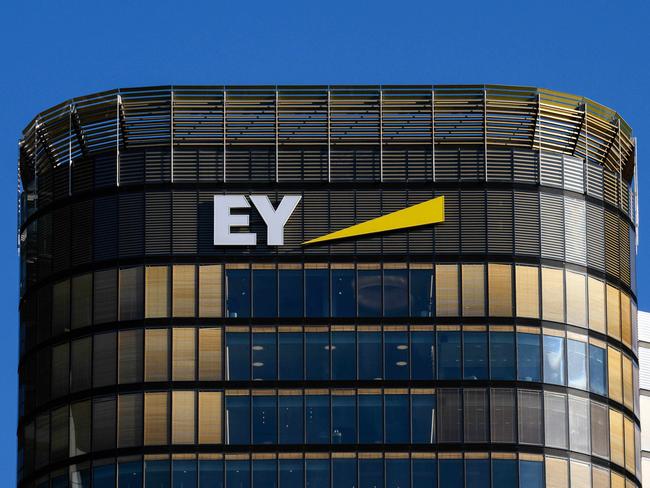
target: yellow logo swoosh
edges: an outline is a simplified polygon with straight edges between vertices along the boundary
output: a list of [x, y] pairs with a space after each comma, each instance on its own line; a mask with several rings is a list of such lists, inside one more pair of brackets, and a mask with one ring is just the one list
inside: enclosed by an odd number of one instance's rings
[[444, 209], [444, 195], [376, 218], [362, 223], [358, 224], [303, 242], [302, 245], [308, 245], [322, 242], [390, 231], [410, 228], [442, 222], [445, 220]]

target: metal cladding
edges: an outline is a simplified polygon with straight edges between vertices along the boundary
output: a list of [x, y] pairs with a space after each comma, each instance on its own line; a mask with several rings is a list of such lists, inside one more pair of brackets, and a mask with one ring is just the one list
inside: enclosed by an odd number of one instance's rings
[[537, 88], [492, 85], [340, 86], [176, 86], [118, 89], [72, 99], [40, 113], [25, 129], [20, 143], [18, 244], [21, 252], [18, 471], [19, 487], [201, 487], [237, 488], [421, 487], [622, 487], [641, 486], [636, 293], [637, 192], [635, 138], [619, 114], [585, 98]]

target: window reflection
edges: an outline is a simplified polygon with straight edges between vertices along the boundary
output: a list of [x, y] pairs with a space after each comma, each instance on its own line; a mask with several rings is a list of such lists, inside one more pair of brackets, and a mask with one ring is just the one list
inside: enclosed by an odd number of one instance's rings
[[383, 439], [382, 394], [362, 394], [358, 396], [359, 420], [359, 443], [363, 444], [382, 443]]
[[460, 360], [461, 352], [461, 337], [459, 331], [441, 331], [437, 333], [438, 359], [438, 379], [461, 379], [461, 364]]
[[518, 379], [524, 381], [541, 381], [541, 366], [540, 357], [541, 347], [539, 334], [525, 333], [517, 333], [517, 347], [518, 369]]
[[436, 399], [433, 391], [425, 392], [416, 392], [411, 397], [411, 421], [412, 443], [417, 444], [432, 444], [435, 440], [435, 430], [436, 420], [435, 415], [436, 403]]
[[290, 391], [288, 395], [281, 394], [278, 399], [279, 405], [279, 442], [282, 444], [299, 444], [303, 443], [303, 398], [301, 392], [296, 392], [292, 395]]
[[329, 443], [330, 421], [329, 395], [316, 393], [318, 394], [306, 394], [306, 412], [305, 416], [306, 432], [306, 439], [308, 444], [325, 444]]
[[199, 459], [199, 486], [202, 488], [223, 488], [223, 463], [221, 460]]
[[362, 331], [358, 333], [358, 357], [360, 358], [359, 365], [359, 379], [364, 380], [379, 380], [383, 378], [382, 369], [382, 339], [380, 330], [378, 328], [374, 331]]
[[381, 270], [378, 266], [377, 269], [358, 269], [358, 315], [361, 317], [377, 317], [381, 316], [382, 310], [382, 295]]
[[356, 398], [354, 390], [345, 390], [338, 392], [334, 392], [332, 398], [332, 438], [331, 442], [334, 444], [354, 444], [356, 441]]
[[303, 317], [303, 274], [302, 269], [279, 269], [279, 317]]
[[599, 347], [593, 344], [589, 344], [589, 378], [590, 390], [593, 392], [604, 396], [607, 392], [607, 387], [606, 383], [607, 373], [606, 352], [604, 348]]
[[195, 488], [197, 480], [196, 464], [196, 460], [187, 460], [179, 459], [177, 460], [173, 460], [172, 467], [172, 488]]
[[226, 486], [236, 488], [250, 488], [250, 462], [247, 460], [226, 460]]
[[492, 482], [494, 487], [515, 487], [517, 478], [517, 461], [514, 459], [492, 459]]
[[406, 488], [410, 486], [410, 472], [409, 459], [395, 459], [387, 458], [385, 461], [386, 478], [385, 483], [386, 488]]
[[332, 269], [332, 317], [352, 317], [356, 316], [355, 309], [355, 282], [354, 269]]
[[277, 317], [277, 290], [276, 269], [253, 269], [253, 317]]
[[303, 478], [304, 478], [303, 459], [279, 459], [279, 482], [280, 488], [301, 488], [304, 482]]
[[305, 315], [308, 317], [325, 317], [329, 315], [329, 269], [305, 269]]
[[226, 330], [226, 379], [235, 381], [240, 380], [246, 380], [250, 379], [250, 337], [248, 332], [235, 332]]
[[543, 488], [544, 484], [543, 467], [543, 463], [536, 461], [529, 461], [525, 460], [519, 462], [519, 488]]
[[273, 444], [277, 443], [277, 433], [276, 410], [277, 412], [276, 397], [272, 391], [270, 395], [254, 395], [252, 398], [252, 415], [253, 437], [253, 444]]
[[511, 331], [490, 331], [489, 335], [490, 345], [490, 378], [496, 380], [514, 380], [516, 375], [515, 352], [515, 334]]
[[357, 459], [335, 458], [332, 461], [332, 486], [339, 488], [356, 488], [357, 484]]
[[561, 385], [565, 385], [564, 350], [564, 338], [561, 337], [549, 336], [544, 335], [544, 381], [548, 383]]
[[384, 396], [385, 402], [386, 443], [407, 444], [409, 441], [409, 397], [407, 393], [401, 394], [388, 394]]
[[139, 461], [120, 463], [118, 466], [118, 485], [122, 488], [142, 488], [142, 463]]
[[277, 362], [276, 353], [276, 333], [274, 329], [262, 332], [260, 331], [254, 331], [253, 335], [252, 358], [252, 380], [275, 380], [277, 376], [276, 369]]
[[330, 355], [329, 332], [324, 332], [308, 331], [305, 335], [306, 367], [306, 380], [325, 380], [329, 379], [330, 373]]
[[405, 317], [409, 315], [408, 306], [409, 291], [408, 288], [408, 269], [385, 269], [383, 279], [384, 310], [383, 315], [389, 317]]
[[342, 331], [332, 331], [331, 337], [332, 379], [337, 380], [347, 380], [356, 379], [356, 354], [355, 333], [352, 327], [352, 330]]
[[330, 463], [329, 459], [305, 459], [305, 484], [306, 488], [330, 488]]
[[463, 462], [462, 458], [454, 459], [441, 458], [439, 462], [439, 486], [446, 488], [462, 488], [464, 484], [463, 480], [464, 476], [463, 469]]
[[587, 387], [587, 343], [569, 339], [567, 342], [567, 352], [568, 360], [567, 364], [568, 378], [568, 386], [573, 388], [586, 389]]
[[227, 317], [234, 318], [245, 318], [250, 316], [250, 270], [246, 269], [226, 269], [226, 311]]
[[484, 459], [467, 459], [465, 468], [466, 484], [467, 487], [478, 488], [489, 488], [490, 484], [490, 461], [487, 457]]
[[226, 444], [250, 444], [250, 404], [248, 392], [236, 396], [226, 395]]
[[277, 485], [277, 474], [276, 472], [277, 468], [275, 459], [256, 459], [253, 463], [253, 488], [275, 488]]
[[279, 345], [279, 361], [278, 370], [280, 380], [301, 380], [304, 374], [303, 369], [303, 336], [302, 332], [299, 328], [295, 331], [285, 331], [281, 330], [278, 337]]
[[434, 379], [435, 375], [435, 334], [432, 327], [430, 330], [417, 330], [411, 332], [411, 347], [412, 379], [421, 380], [427, 380]]
[[469, 332], [465, 331], [463, 334], [463, 375], [464, 379], [488, 379], [488, 359], [487, 336], [486, 332], [473, 331]]
[[409, 355], [408, 334], [405, 329], [404, 331], [384, 331], [384, 369], [387, 380], [404, 380], [409, 379]]
[[383, 475], [384, 471], [383, 460], [379, 456], [375, 459], [369, 459], [363, 458], [359, 459], [359, 484], [360, 488], [380, 488], [384, 486], [384, 477]]
[[434, 283], [433, 269], [410, 269], [410, 315], [414, 317], [432, 317]]

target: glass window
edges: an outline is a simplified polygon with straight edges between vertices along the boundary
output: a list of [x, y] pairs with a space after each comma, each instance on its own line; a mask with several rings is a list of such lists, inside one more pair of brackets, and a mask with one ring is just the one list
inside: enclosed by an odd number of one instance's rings
[[459, 316], [458, 268], [458, 265], [436, 265], [436, 316]]
[[306, 397], [306, 416], [305, 420], [306, 428], [306, 442], [309, 444], [328, 444], [330, 441], [329, 435], [330, 429], [330, 417], [329, 396], [325, 392], [321, 393], [313, 393], [307, 392]]
[[250, 444], [250, 402], [248, 392], [242, 392], [241, 394], [231, 395], [226, 395], [226, 444]]
[[388, 394], [384, 395], [385, 403], [386, 443], [408, 444], [410, 439], [409, 432], [409, 397], [405, 389], [404, 393], [398, 394]]
[[275, 488], [277, 484], [277, 467], [275, 459], [255, 459], [252, 464], [253, 466], [253, 482], [252, 484], [253, 488]]
[[611, 409], [609, 410], [610, 440], [610, 451], [611, 461], [621, 466], [625, 466], [624, 450], [623, 414], [615, 410]]
[[519, 462], [519, 488], [544, 488], [544, 471], [542, 462], [523, 460]]
[[51, 388], [52, 398], [68, 394], [69, 390], [69, 370], [69, 345], [67, 342], [53, 347], [52, 349], [51, 366]]
[[407, 317], [409, 314], [409, 298], [408, 273], [407, 269], [390, 269], [384, 269], [383, 280], [383, 298], [384, 308], [383, 315], [387, 317]]
[[302, 459], [279, 459], [279, 482], [280, 488], [302, 488], [304, 485], [304, 471]]
[[456, 330], [448, 330], [437, 332], [438, 362], [438, 379], [461, 379], [461, 340], [460, 331]]
[[608, 375], [609, 397], [617, 402], [622, 403], [623, 399], [622, 392], [622, 381], [621, 358], [621, 352], [608, 345]]
[[468, 331], [467, 328], [463, 332], [463, 375], [464, 379], [488, 379], [488, 341], [487, 332], [483, 331]]
[[461, 488], [464, 486], [463, 475], [463, 462], [462, 458], [455, 459], [441, 458], [439, 461], [439, 486], [446, 488]]
[[368, 391], [360, 390], [358, 398], [359, 418], [359, 443], [364, 444], [383, 443], [383, 426], [382, 403], [382, 395], [373, 393]]
[[109, 465], [97, 466], [93, 466], [93, 481], [92, 486], [96, 488], [114, 488], [115, 484], [115, 469], [113, 464], [107, 464]]
[[172, 393], [172, 444], [195, 444], [195, 415], [196, 391], [184, 391], [174, 390]]
[[419, 330], [412, 328], [410, 333], [411, 339], [411, 375], [413, 380], [430, 380], [435, 378], [435, 334], [432, 327], [428, 330]]
[[569, 395], [569, 427], [570, 449], [579, 452], [586, 454], [590, 454], [590, 435], [589, 400], [585, 398]]
[[543, 267], [542, 270], [542, 301], [543, 319], [551, 321], [560, 322], [564, 322], [564, 281], [563, 270]]
[[466, 388], [464, 391], [464, 436], [465, 442], [487, 442], [489, 437], [488, 408], [487, 391], [484, 389], [474, 389]]
[[627, 357], [623, 355], [622, 358], [623, 389], [624, 405], [631, 410], [634, 410], [634, 393], [632, 373], [632, 364], [631, 360]]
[[547, 446], [564, 449], [567, 449], [567, 411], [566, 396], [561, 394], [546, 391], [544, 394], [545, 433], [545, 443]]
[[250, 460], [232, 460], [227, 460], [225, 464], [226, 466], [226, 474], [225, 476], [227, 488], [250, 488]]
[[88, 326], [92, 324], [92, 292], [93, 286], [92, 277], [92, 273], [88, 273], [72, 278], [71, 287], [71, 325], [72, 329]]
[[168, 433], [169, 407], [168, 392], [146, 392], [144, 395], [144, 445], [164, 445], [168, 444]]
[[517, 333], [517, 347], [518, 379], [521, 381], [541, 381], [541, 363], [540, 359], [541, 347], [541, 337], [539, 334], [527, 333]]
[[463, 316], [485, 316], [485, 266], [481, 264], [464, 264], [462, 267], [462, 296]]
[[363, 330], [358, 333], [358, 357], [362, 358], [359, 362], [359, 380], [379, 380], [383, 378], [382, 369], [383, 360], [382, 359], [382, 340], [380, 328], [373, 328], [373, 330]]
[[172, 462], [172, 479], [173, 481], [172, 488], [193, 488], [196, 486], [197, 478], [197, 462], [193, 459], [174, 459]]
[[405, 330], [401, 331], [384, 331], [384, 371], [387, 380], [409, 380], [409, 357], [408, 332]]
[[195, 265], [173, 265], [173, 317], [194, 317], [196, 314], [196, 308], [195, 304], [196, 298], [195, 292], [196, 282], [196, 269]]
[[601, 281], [591, 277], [588, 277], [588, 306], [589, 328], [605, 334], [605, 284]]
[[565, 341], [563, 337], [559, 337], [544, 335], [544, 381], [548, 383], [561, 385], [565, 385], [564, 350], [564, 343]]
[[240, 331], [237, 329], [233, 330], [226, 328], [226, 380], [246, 380], [250, 379], [250, 339], [248, 331]]
[[437, 484], [437, 462], [435, 458], [415, 457], [419, 454], [415, 454], [412, 459], [412, 484], [413, 488], [422, 486], [432, 488], [436, 488]]
[[620, 295], [621, 299], [621, 321], [622, 339], [623, 343], [630, 347], [632, 346], [632, 333], [631, 310], [631, 300], [629, 296], [622, 291]]
[[199, 459], [198, 463], [199, 465], [199, 488], [223, 488], [223, 461], [214, 459]]
[[116, 321], [117, 317], [117, 275], [117, 269], [109, 269], [94, 272], [93, 295], [93, 319], [95, 324], [97, 324]]
[[356, 362], [355, 351], [356, 347], [355, 340], [355, 333], [353, 327], [344, 327], [348, 330], [332, 330], [331, 337], [332, 379], [337, 380], [345, 380], [356, 379]]
[[118, 378], [120, 384], [141, 382], [143, 377], [143, 330], [124, 330], [119, 332], [119, 361]]
[[585, 275], [569, 271], [566, 271], [566, 295], [567, 317], [567, 323], [585, 328], [587, 324], [587, 304], [586, 281]]
[[322, 331], [317, 331], [313, 330], [306, 330], [305, 339], [306, 361], [305, 359], [306, 371], [306, 380], [328, 380], [330, 376], [330, 354], [329, 333]]
[[308, 317], [325, 317], [329, 316], [329, 269], [305, 269], [305, 315]]
[[142, 403], [142, 394], [138, 393], [134, 394], [126, 394], [118, 396], [118, 448], [138, 446], [142, 444], [142, 416], [143, 412]]
[[606, 380], [607, 376], [606, 352], [605, 349], [593, 344], [589, 344], [589, 377], [590, 391], [604, 396], [607, 392]]
[[53, 337], [70, 329], [70, 280], [66, 280], [54, 284], [52, 288], [52, 298], [53, 302], [52, 311], [52, 325]]
[[[277, 293], [278, 291], [276, 269], [253, 269], [253, 317], [277, 317]], [[294, 293], [292, 290], [290, 293]]]
[[91, 404], [90, 400], [86, 400], [70, 404], [69, 431], [69, 456], [75, 456], [89, 453], [91, 449], [90, 440], [91, 442]]
[[523, 444], [542, 444], [543, 440], [543, 424], [542, 395], [540, 391], [524, 390], [518, 390], [518, 426], [519, 442]]
[[305, 482], [306, 488], [330, 488], [330, 463], [329, 459], [305, 459]]
[[356, 316], [355, 297], [355, 273], [354, 269], [332, 269], [332, 290], [331, 294], [332, 298], [332, 317], [352, 317]]
[[98, 387], [116, 383], [117, 334], [113, 331], [108, 333], [96, 334], [93, 339], [93, 386]]
[[462, 398], [460, 389], [440, 389], [438, 392], [438, 442], [462, 442]]
[[432, 269], [412, 269], [410, 271], [410, 288], [409, 292], [410, 310], [410, 315], [414, 317], [431, 317], [432, 313], [434, 282]]
[[69, 418], [68, 405], [52, 410], [50, 423], [51, 431], [51, 457], [50, 462], [60, 461], [68, 456], [69, 448], [69, 441], [68, 437], [69, 433], [69, 426], [68, 424]]
[[353, 458], [332, 458], [332, 486], [339, 488], [356, 488], [357, 484], [357, 460]]
[[430, 444], [434, 443], [435, 437], [435, 420], [436, 398], [432, 390], [414, 390], [411, 396], [411, 421], [412, 443], [417, 444]]
[[334, 444], [355, 444], [357, 439], [356, 434], [356, 396], [354, 390], [341, 390], [337, 391], [333, 391], [331, 399], [332, 403], [332, 438], [331, 442]]
[[120, 268], [119, 275], [119, 320], [138, 320], [143, 318], [144, 312], [144, 278], [143, 267]]
[[492, 442], [515, 443], [517, 435], [515, 420], [516, 415], [515, 396], [515, 389], [491, 388], [491, 402], [490, 406], [491, 412], [491, 432]]
[[280, 444], [301, 444], [304, 442], [303, 415], [303, 398], [301, 392], [281, 391], [278, 399], [279, 405], [279, 440]]
[[222, 313], [222, 265], [201, 265], [199, 268], [199, 295], [198, 304], [200, 317], [221, 317]]
[[274, 328], [268, 329], [254, 328], [252, 338], [253, 342], [252, 351], [252, 380], [275, 380], [277, 377], [277, 356], [276, 333]]
[[198, 429], [198, 442], [201, 444], [216, 444], [222, 442], [222, 392], [208, 391], [201, 391], [197, 394], [199, 395], [198, 416], [199, 420]]
[[489, 315], [495, 317], [512, 317], [512, 266], [508, 264], [496, 264], [490, 263], [488, 267], [489, 310]]
[[568, 488], [568, 465], [566, 460], [553, 457], [546, 457], [546, 487]]
[[624, 420], [625, 453], [625, 465], [626, 469], [632, 473], [636, 472], [635, 471], [636, 451], [635, 448], [635, 434], [634, 423], [629, 418], [625, 417]]
[[567, 354], [568, 386], [574, 388], [586, 390], [587, 388], [587, 343], [570, 339], [567, 342]]
[[214, 381], [222, 379], [222, 337], [220, 328], [199, 328], [198, 332], [199, 348], [199, 370], [198, 372], [200, 381]]
[[302, 269], [281, 269], [278, 270], [279, 276], [279, 317], [301, 317], [304, 315], [303, 308], [304, 297], [303, 288], [303, 273]]
[[194, 381], [196, 372], [196, 339], [196, 329], [192, 328], [172, 328], [172, 379], [175, 381]]
[[133, 461], [131, 462], [121, 462], [118, 466], [118, 486], [121, 488], [142, 488], [142, 461]]
[[169, 460], [145, 460], [145, 471], [144, 475], [145, 481], [145, 486], [159, 488], [169, 488], [170, 484], [169, 482], [170, 474], [170, 464]]
[[406, 488], [410, 486], [410, 473], [409, 458], [388, 458], [385, 460], [386, 466], [386, 488]]
[[490, 488], [490, 461], [487, 457], [484, 459], [466, 459], [465, 464], [465, 481], [467, 487], [478, 488]]
[[370, 265], [359, 264], [358, 275], [358, 315], [361, 317], [379, 317], [382, 313], [382, 300], [381, 293], [382, 289], [381, 270], [378, 266], [374, 269], [362, 269]]
[[538, 268], [532, 266], [516, 265], [516, 312], [518, 317], [539, 318], [539, 277]]
[[574, 487], [578, 487], [591, 488], [592, 484], [590, 464], [586, 462], [579, 462], [571, 459], [570, 464], [570, 485]]
[[[253, 444], [277, 444], [277, 423], [276, 419], [277, 405], [276, 395], [271, 392], [267, 392], [270, 394], [257, 394], [252, 397], [252, 414], [253, 436]], [[257, 393], [264, 393], [264, 391], [254, 392]]]
[[170, 313], [169, 275], [169, 266], [147, 266], [145, 269], [145, 318], [155, 318], [168, 317]]
[[250, 316], [250, 290], [251, 286], [250, 273], [250, 269], [226, 269], [226, 316], [232, 318], [245, 318]]
[[302, 380], [304, 375], [303, 354], [303, 335], [300, 328], [281, 329], [278, 337], [279, 343], [279, 360], [278, 371], [280, 380]]
[[379, 454], [377, 458], [359, 458], [359, 484], [360, 488], [376, 488], [384, 486], [384, 463]]
[[95, 397], [93, 400], [92, 411], [92, 442], [93, 450], [96, 451], [115, 448], [116, 422], [116, 401], [115, 397]]
[[168, 347], [169, 349], [168, 329], [145, 329], [145, 354], [144, 377], [145, 381], [168, 381], [169, 377], [168, 370]]
[[492, 486], [497, 487], [517, 487], [517, 461], [514, 459], [502, 459], [492, 457]]
[[608, 284], [606, 287], [607, 305], [607, 334], [612, 337], [619, 339], [621, 338], [620, 317], [620, 293], [618, 289], [613, 286]]
[[591, 429], [591, 441], [592, 455], [598, 456], [607, 459], [609, 458], [609, 438], [608, 415], [608, 410], [605, 405], [595, 402], [591, 402], [590, 407]]
[[516, 376], [515, 353], [515, 335], [513, 331], [505, 329], [501, 330], [495, 328], [490, 330], [489, 334], [490, 348], [490, 378], [494, 380], [514, 380]]

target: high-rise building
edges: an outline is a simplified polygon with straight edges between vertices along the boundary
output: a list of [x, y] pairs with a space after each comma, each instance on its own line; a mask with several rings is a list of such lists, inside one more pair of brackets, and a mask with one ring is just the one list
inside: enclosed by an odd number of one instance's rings
[[166, 488], [419, 488], [423, 487], [628, 488], [641, 485], [635, 273], [636, 233], [635, 141], [628, 125], [616, 112], [585, 98], [529, 86], [175, 86], [112, 90], [67, 101], [41, 113], [24, 129], [19, 158], [21, 284], [20, 396], [18, 438], [19, 487]]

